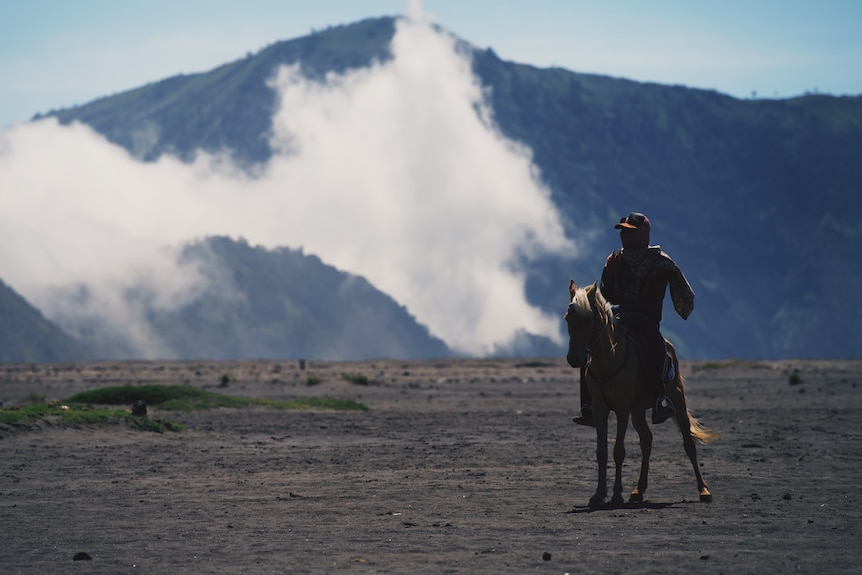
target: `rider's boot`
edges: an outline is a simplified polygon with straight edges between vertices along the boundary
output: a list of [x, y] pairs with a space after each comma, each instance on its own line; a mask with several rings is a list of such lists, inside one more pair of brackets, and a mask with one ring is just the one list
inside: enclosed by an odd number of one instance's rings
[[669, 357], [666, 357], [667, 365], [664, 381], [663, 379], [664, 394], [657, 398], [652, 414], [652, 420], [653, 424], [659, 424], [676, 415], [676, 411], [674, 406], [667, 394], [667, 389], [671, 382], [675, 377], [675, 371], [674, 366]]
[[676, 409], [668, 396], [664, 395], [657, 398], [652, 414], [652, 420], [653, 424], [659, 424], [676, 415]]
[[581, 407], [581, 415], [573, 418], [573, 422], [582, 425], [594, 427], [592, 408], [591, 405], [588, 404]]

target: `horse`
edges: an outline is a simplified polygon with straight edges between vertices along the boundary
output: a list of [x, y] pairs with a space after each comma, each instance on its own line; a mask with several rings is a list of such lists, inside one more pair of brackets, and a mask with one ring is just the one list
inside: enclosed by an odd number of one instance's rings
[[[652, 434], [646, 422], [646, 411], [654, 405], [655, 397], [646, 391], [640, 380], [637, 344], [621, 329], [615, 329], [614, 320], [610, 307], [595, 283], [580, 289], [573, 280], [569, 282], [570, 303], [565, 316], [569, 337], [567, 361], [574, 368], [585, 367], [585, 380], [592, 398], [593, 419], [597, 436], [598, 485], [589, 502], [590, 509], [604, 506], [607, 495], [608, 420], [610, 411], [615, 412], [617, 421], [616, 439], [613, 452], [616, 469], [611, 506], [623, 505], [622, 488], [622, 467], [625, 456], [624, 442], [629, 418], [638, 434], [642, 457], [639, 480], [628, 501], [642, 504], [648, 481], [649, 462], [652, 446]], [[683, 380], [675, 350], [669, 341], [665, 340], [673, 365], [675, 375], [666, 392], [676, 408], [676, 420], [682, 436], [685, 451], [693, 467], [701, 502], [711, 502], [712, 495], [698, 465], [695, 440], [706, 445], [718, 435], [701, 425], [687, 408]]]

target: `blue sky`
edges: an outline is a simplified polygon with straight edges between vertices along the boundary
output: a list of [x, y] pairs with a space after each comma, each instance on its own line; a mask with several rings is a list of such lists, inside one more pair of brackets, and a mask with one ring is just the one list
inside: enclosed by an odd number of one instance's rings
[[[556, 65], [580, 72], [592, 72], [639, 80], [712, 89], [738, 97], [785, 98], [813, 91], [838, 95], [862, 95], [862, 33], [862, 2], [855, 0], [703, 0], [606, 1], [556, 0], [509, 1], [504, 0], [423, 0], [422, 9], [450, 31], [480, 47], [491, 47], [504, 59], [542, 66]], [[400, 15], [407, 10], [407, 0], [244, 0], [240, 1], [198, 0], [32, 0], [0, 3], [0, 128], [31, 118], [32, 114], [83, 103], [179, 73], [205, 71], [276, 41], [305, 35], [314, 30], [382, 15]]]

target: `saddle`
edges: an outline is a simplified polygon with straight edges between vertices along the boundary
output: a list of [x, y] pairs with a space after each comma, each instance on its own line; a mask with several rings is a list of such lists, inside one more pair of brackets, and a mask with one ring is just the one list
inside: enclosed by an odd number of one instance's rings
[[[660, 362], [652, 355], [658, 352], [656, 342], [648, 340], [647, 331], [641, 327], [648, 321], [636, 314], [621, 314], [615, 310], [614, 317], [615, 329], [622, 329], [633, 344], [638, 357], [639, 375], [643, 390], [653, 398], [663, 396], [665, 392], [665, 383], [674, 379], [675, 373], [673, 362], [663, 338], [661, 338], [663, 353], [660, 361], [661, 366], [657, 377], [651, 375], [648, 366], [655, 366]], [[659, 332], [658, 337], [662, 337]], [[656, 348], [654, 352], [651, 348]]]

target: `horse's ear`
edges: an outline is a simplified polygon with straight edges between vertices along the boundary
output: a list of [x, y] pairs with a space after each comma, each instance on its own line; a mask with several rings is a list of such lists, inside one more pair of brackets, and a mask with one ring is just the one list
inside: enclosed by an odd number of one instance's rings
[[575, 280], [570, 280], [569, 289], [569, 293], [571, 298], [573, 298], [577, 290], [577, 284], [573, 281]]
[[585, 289], [587, 296], [589, 302], [594, 303], [595, 301], [595, 295], [597, 291], [597, 283], [595, 282]]
[[[607, 302], [601, 290], [597, 288], [595, 291], [595, 295], [597, 306], [603, 307], [607, 307]], [[592, 285], [597, 286], [597, 282]]]

